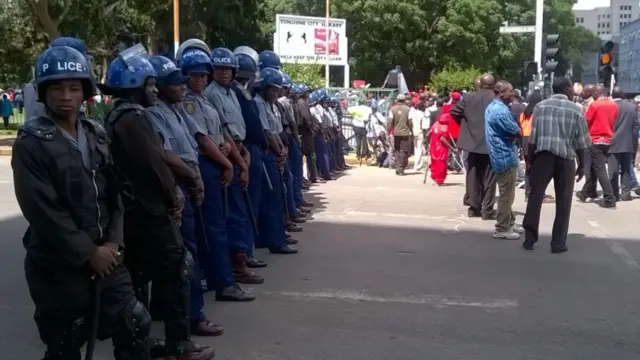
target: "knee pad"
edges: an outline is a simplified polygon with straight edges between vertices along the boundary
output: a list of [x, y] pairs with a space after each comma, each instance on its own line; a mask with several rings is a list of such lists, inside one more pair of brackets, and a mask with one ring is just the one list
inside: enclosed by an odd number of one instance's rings
[[183, 257], [181, 263], [181, 267], [180, 272], [182, 277], [184, 281], [189, 282], [191, 281], [191, 277], [194, 269], [195, 261], [191, 253], [185, 248], [184, 250]]
[[124, 313], [124, 320], [129, 337], [136, 340], [141, 340], [146, 339], [150, 335], [152, 320], [150, 315], [145, 306], [134, 298], [133, 298], [127, 306]]

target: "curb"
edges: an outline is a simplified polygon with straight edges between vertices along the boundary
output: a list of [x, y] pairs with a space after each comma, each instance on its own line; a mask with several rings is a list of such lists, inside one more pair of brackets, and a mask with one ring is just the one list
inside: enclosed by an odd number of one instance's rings
[[0, 156], [11, 156], [12, 154], [12, 148], [10, 147], [0, 147]]

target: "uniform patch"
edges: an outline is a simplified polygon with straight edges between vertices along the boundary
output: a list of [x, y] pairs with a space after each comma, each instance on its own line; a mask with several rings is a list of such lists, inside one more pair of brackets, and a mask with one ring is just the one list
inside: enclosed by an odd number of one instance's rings
[[184, 101], [184, 107], [187, 114], [194, 114], [196, 111], [196, 105], [194, 101]]

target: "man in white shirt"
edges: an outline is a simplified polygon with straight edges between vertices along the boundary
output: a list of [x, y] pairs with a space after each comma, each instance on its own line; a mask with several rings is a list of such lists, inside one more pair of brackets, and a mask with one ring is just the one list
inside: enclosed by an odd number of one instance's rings
[[429, 114], [424, 103], [418, 103], [419, 108], [412, 107], [409, 116], [411, 119], [413, 125], [414, 143], [414, 166], [413, 170], [416, 171], [420, 170], [423, 166], [423, 142], [424, 138], [422, 130], [426, 127], [428, 130], [429, 122]]

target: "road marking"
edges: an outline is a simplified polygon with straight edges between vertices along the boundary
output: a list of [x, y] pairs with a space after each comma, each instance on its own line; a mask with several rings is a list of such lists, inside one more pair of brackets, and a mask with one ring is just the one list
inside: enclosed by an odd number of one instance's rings
[[613, 253], [619, 256], [624, 263], [630, 267], [636, 270], [640, 270], [640, 266], [624, 247], [619, 241], [611, 240], [611, 236], [603, 226], [601, 226], [597, 220], [587, 220], [592, 229], [592, 235], [597, 238], [605, 239], [608, 246]]
[[0, 184], [9, 184], [13, 183], [12, 181], [8, 180], [0, 180]]
[[471, 307], [489, 309], [496, 309], [515, 308], [519, 306], [518, 301], [507, 299], [488, 299], [454, 296], [432, 295], [404, 296], [391, 296], [387, 297], [370, 295], [363, 292], [357, 292], [334, 290], [324, 290], [326, 291], [308, 292], [261, 292], [265, 295], [278, 297], [291, 298], [298, 300], [318, 301], [321, 300], [331, 300], [355, 303], [360, 302], [383, 303], [389, 303], [432, 306], [440, 308], [447, 307]]

